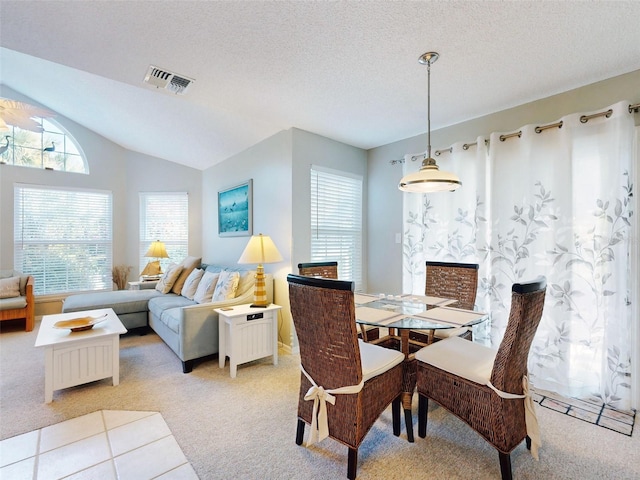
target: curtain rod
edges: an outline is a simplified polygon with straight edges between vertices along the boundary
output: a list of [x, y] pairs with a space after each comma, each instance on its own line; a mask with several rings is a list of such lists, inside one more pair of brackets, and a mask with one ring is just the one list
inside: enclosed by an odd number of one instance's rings
[[[609, 118], [613, 113], [612, 109], [605, 111], [589, 115], [583, 115], [579, 118], [581, 123], [587, 123], [589, 120], [603, 116]], [[545, 130], [553, 128], [562, 128], [563, 124], [563, 120], [555, 123], [535, 127], [535, 132], [540, 133]], [[509, 138], [516, 137], [521, 137], [523, 131], [519, 130], [519, 131], [507, 134], [500, 135], [500, 141], [504, 141]], [[640, 103], [628, 105], [628, 113], [638, 113], [640, 110]], [[452, 153], [453, 146], [448, 148], [435, 151], [435, 155], [438, 156], [445, 152]], [[392, 165], [405, 163], [405, 159], [395, 159], [388, 162]], [[477, 145], [477, 142], [463, 144], [462, 149], [467, 151], [469, 147]], [[424, 155], [411, 156], [411, 161], [424, 158]], [[490, 144], [489, 140], [485, 140], [486, 145]]]

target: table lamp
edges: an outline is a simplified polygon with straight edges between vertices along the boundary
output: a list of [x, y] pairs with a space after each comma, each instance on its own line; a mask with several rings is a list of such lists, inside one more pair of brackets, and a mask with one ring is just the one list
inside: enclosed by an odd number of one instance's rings
[[260, 234], [256, 236], [252, 236], [238, 261], [239, 264], [258, 264], [255, 277], [254, 302], [250, 307], [257, 308], [264, 308], [268, 306], [266, 290], [263, 264], [281, 262], [283, 258], [272, 240], [269, 236]]
[[162, 273], [160, 262], [159, 258], [169, 258], [164, 243], [158, 240], [153, 242], [152, 242], [148, 250], [144, 256], [147, 257], [156, 258], [155, 262], [151, 260], [140, 274], [141, 277], [159, 277]]

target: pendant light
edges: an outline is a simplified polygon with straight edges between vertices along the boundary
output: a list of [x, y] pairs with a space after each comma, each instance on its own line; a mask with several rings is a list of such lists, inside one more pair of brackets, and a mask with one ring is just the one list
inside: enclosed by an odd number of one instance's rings
[[427, 106], [428, 142], [427, 154], [419, 171], [405, 175], [399, 183], [398, 188], [403, 191], [410, 192], [425, 193], [443, 191], [454, 191], [462, 185], [458, 176], [450, 172], [440, 171], [435, 159], [431, 158], [430, 117], [430, 67], [439, 58], [439, 54], [435, 52], [427, 52], [418, 59], [420, 63], [427, 66], [428, 78], [427, 84], [428, 88]]

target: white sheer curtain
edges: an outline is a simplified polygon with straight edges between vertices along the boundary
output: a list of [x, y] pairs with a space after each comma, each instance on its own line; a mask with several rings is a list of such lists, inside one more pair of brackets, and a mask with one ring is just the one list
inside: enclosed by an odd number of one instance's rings
[[[444, 261], [462, 263], [480, 263], [480, 279], [484, 278], [487, 270], [486, 259], [480, 248], [488, 243], [487, 217], [488, 213], [486, 201], [488, 185], [488, 153], [485, 138], [479, 136], [473, 144], [457, 143], [451, 147], [451, 151], [445, 151], [435, 157], [440, 169], [457, 173], [463, 186], [453, 193], [443, 192], [427, 195], [415, 193], [404, 194], [403, 208], [404, 212], [403, 261], [403, 293], [425, 294], [425, 261]], [[419, 169], [424, 153], [405, 155], [403, 175]], [[476, 305], [479, 310], [487, 311], [489, 297], [481, 295], [483, 290], [477, 294]], [[487, 330], [485, 325], [473, 332], [476, 340], [487, 340]]]
[[[510, 307], [510, 291], [512, 283], [546, 275], [548, 284], [545, 312], [531, 350], [529, 369], [535, 387], [627, 409], [631, 407], [631, 285], [630, 256], [635, 218], [632, 211], [633, 151], [634, 124], [625, 101], [609, 107], [612, 115], [593, 118], [582, 124], [579, 113], [562, 118], [562, 127], [546, 129], [536, 134], [536, 125], [522, 126], [520, 136], [501, 140], [501, 133], [491, 133], [489, 152], [483, 160], [480, 148], [474, 162], [442, 164], [462, 176], [463, 186], [448, 199], [442, 200], [435, 194], [422, 196], [421, 218], [417, 217], [416, 200], [405, 194], [405, 289], [417, 285], [419, 273], [415, 265], [427, 259], [466, 261], [478, 261], [481, 265], [478, 299], [491, 311], [491, 325], [487, 340], [496, 347], [502, 339]], [[459, 219], [467, 216], [474, 211], [474, 233], [468, 232]], [[477, 195], [476, 208], [472, 209], [469, 198]], [[461, 160], [465, 155], [458, 156], [455, 145], [451, 156]], [[419, 239], [417, 223], [421, 223], [424, 234]], [[472, 165], [487, 176], [468, 170]], [[459, 248], [473, 242], [475, 248]]]

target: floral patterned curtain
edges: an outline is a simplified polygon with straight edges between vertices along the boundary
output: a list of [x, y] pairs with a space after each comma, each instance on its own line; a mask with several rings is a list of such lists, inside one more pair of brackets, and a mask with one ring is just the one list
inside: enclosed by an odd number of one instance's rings
[[[425, 195], [416, 193], [405, 193], [403, 203], [404, 225], [403, 248], [403, 293], [425, 294], [425, 261], [444, 261], [462, 263], [480, 263], [480, 278], [484, 278], [484, 273], [487, 269], [486, 261], [479, 247], [488, 243], [488, 228], [486, 204], [488, 175], [488, 155], [487, 142], [484, 137], [478, 137], [473, 144], [456, 143], [450, 150], [441, 151], [436, 156], [436, 161], [442, 170], [454, 172], [458, 175], [463, 185], [456, 192]], [[404, 174], [418, 169], [425, 154], [405, 155]], [[488, 325], [482, 325], [474, 329], [474, 340], [488, 343]], [[490, 298], [479, 292], [476, 298], [476, 308], [483, 311], [488, 311]]]
[[[491, 133], [488, 152], [480, 138], [473, 152], [453, 145], [450, 159], [439, 161], [440, 167], [460, 174], [463, 186], [452, 194], [406, 194], [404, 202], [404, 290], [417, 293], [424, 289], [424, 260], [457, 261], [481, 263], [477, 308], [491, 311], [491, 322], [484, 332], [474, 332], [474, 338], [497, 347], [502, 339], [509, 313], [511, 284], [545, 274], [548, 284], [544, 315], [533, 343], [529, 360], [530, 374], [535, 387], [626, 409], [631, 407], [631, 281], [630, 258], [633, 230], [632, 192], [634, 125], [626, 101], [610, 107], [612, 115], [593, 118], [583, 124], [580, 113], [561, 118], [562, 127], [540, 130], [534, 125], [522, 126], [519, 137], [501, 139], [501, 133]], [[406, 161], [404, 167], [417, 168]]]

